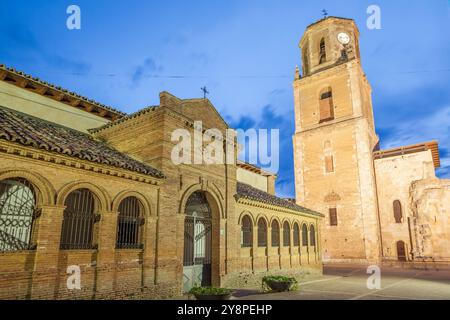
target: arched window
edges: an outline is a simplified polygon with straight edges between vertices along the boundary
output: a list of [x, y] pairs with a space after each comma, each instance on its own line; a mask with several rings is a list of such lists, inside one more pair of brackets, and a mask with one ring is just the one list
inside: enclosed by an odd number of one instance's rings
[[0, 251], [16, 251], [29, 249], [32, 235], [33, 223], [38, 214], [36, 207], [36, 190], [28, 180], [18, 178], [14, 179], [4, 180], [0, 182]]
[[283, 246], [285, 247], [289, 247], [290, 245], [290, 227], [288, 222], [286, 220], [283, 225]]
[[293, 236], [293, 245], [296, 246], [300, 246], [300, 233], [299, 226], [296, 222], [294, 225]]
[[134, 249], [143, 248], [140, 231], [141, 227], [145, 224], [145, 220], [143, 217], [143, 207], [140, 201], [135, 197], [128, 197], [121, 201], [118, 210], [119, 211], [118, 220], [117, 233], [116, 248], [121, 249]]
[[311, 225], [310, 230], [310, 246], [313, 246], [313, 248], [316, 244], [316, 240], [315, 229], [313, 225]]
[[260, 218], [258, 222], [258, 246], [261, 247], [266, 247], [267, 245], [267, 226], [266, 221], [262, 218]]
[[306, 224], [303, 224], [302, 227], [302, 244], [304, 247], [308, 246], [308, 232]]
[[329, 121], [334, 119], [334, 109], [332, 87], [327, 87], [320, 92], [319, 103], [319, 109], [320, 123], [323, 122]]
[[271, 228], [272, 246], [275, 247], [279, 247], [280, 245], [280, 228], [278, 223], [275, 219], [272, 223]]
[[401, 203], [399, 200], [395, 200], [393, 203], [394, 218], [395, 218], [396, 223], [402, 223], [402, 208]]
[[98, 208], [98, 200], [90, 190], [86, 189], [79, 189], [70, 193], [65, 200], [66, 209], [64, 211], [62, 226], [60, 247], [65, 250], [76, 249], [92, 249], [96, 247], [93, 244], [94, 227], [96, 222], [99, 221], [100, 216], [96, 215]]
[[241, 246], [244, 247], [252, 247], [253, 243], [252, 220], [247, 215], [242, 218], [241, 229]]
[[319, 49], [319, 64], [326, 62], [326, 49], [325, 40], [323, 37], [320, 42]]

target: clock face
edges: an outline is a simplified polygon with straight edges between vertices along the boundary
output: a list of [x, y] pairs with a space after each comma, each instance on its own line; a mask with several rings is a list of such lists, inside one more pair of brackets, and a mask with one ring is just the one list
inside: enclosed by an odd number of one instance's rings
[[340, 33], [339, 33], [337, 37], [339, 42], [342, 44], [346, 45], [347, 44], [350, 42], [350, 38], [348, 34], [343, 32], [342, 32]]

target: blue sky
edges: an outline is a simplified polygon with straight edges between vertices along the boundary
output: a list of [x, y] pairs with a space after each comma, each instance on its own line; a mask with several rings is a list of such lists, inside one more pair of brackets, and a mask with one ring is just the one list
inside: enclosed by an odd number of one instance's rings
[[[300, 65], [299, 40], [307, 25], [321, 18], [321, 10], [326, 8], [330, 15], [354, 18], [360, 28], [362, 63], [373, 89], [374, 114], [382, 148], [404, 145], [435, 139], [439, 140], [443, 167], [437, 173], [442, 177], [450, 178], [450, 0], [416, 1], [324, 1], [258, 0], [126, 1], [86, 0], [56, 1], [0, 0], [0, 62], [69, 89], [126, 112], [132, 112], [146, 106], [158, 104], [158, 92], [166, 90], [182, 98], [201, 97], [200, 87], [206, 85], [211, 93], [209, 98], [232, 127], [280, 128], [281, 146], [280, 167], [277, 191], [280, 196], [294, 196], [292, 151], [293, 113], [292, 81], [296, 64]], [[67, 30], [66, 25], [66, 7], [75, 3], [81, 7], [81, 30]], [[381, 7], [382, 30], [370, 30], [366, 27], [367, 7], [375, 3]]]

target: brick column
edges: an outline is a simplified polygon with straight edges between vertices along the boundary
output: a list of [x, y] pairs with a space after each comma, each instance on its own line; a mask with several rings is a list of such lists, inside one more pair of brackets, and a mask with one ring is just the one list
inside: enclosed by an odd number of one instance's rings
[[40, 206], [41, 216], [36, 220], [35, 231], [35, 237], [37, 246], [35, 255], [30, 296], [31, 299], [54, 299], [55, 290], [59, 285], [59, 273], [58, 266], [61, 231], [64, 210], [65, 206], [50, 205]]
[[316, 263], [321, 261], [320, 253], [320, 244], [321, 246], [320, 240], [319, 225], [317, 222], [315, 226], [316, 234], [315, 233], [316, 241]]
[[145, 229], [144, 234], [145, 238], [143, 242], [144, 243], [143, 260], [143, 290], [151, 292], [154, 288], [155, 282], [155, 267], [156, 245], [156, 231], [157, 217], [152, 216], [146, 218]]
[[95, 295], [96, 299], [108, 298], [114, 291], [115, 264], [116, 241], [118, 212], [111, 212], [103, 211], [105, 212], [100, 212], [101, 218], [98, 229], [98, 249], [97, 256], [96, 279], [96, 285], [95, 283], [96, 290]]
[[294, 225], [292, 225], [290, 229], [290, 246], [289, 250], [290, 258], [290, 264], [291, 268], [295, 266], [293, 262], [293, 258], [294, 244], [293, 242], [294, 238]]
[[[179, 263], [177, 273], [177, 279], [178, 285], [178, 294], [182, 294], [184, 290], [184, 234], [185, 220], [186, 216], [184, 212], [183, 213], [179, 212], [176, 217], [177, 230], [176, 235], [177, 240], [173, 244], [176, 248], [176, 255], [178, 258]], [[162, 255], [157, 249], [157, 254]]]
[[267, 270], [269, 270], [273, 269], [271, 265], [272, 265], [272, 250], [273, 252], [272, 243], [272, 239], [271, 226], [270, 224], [267, 228]]
[[252, 236], [252, 248], [251, 252], [252, 264], [252, 269], [254, 272], [255, 268], [255, 259], [257, 259], [258, 243], [258, 226], [257, 223], [255, 227], [254, 225], [252, 231], [253, 231]]

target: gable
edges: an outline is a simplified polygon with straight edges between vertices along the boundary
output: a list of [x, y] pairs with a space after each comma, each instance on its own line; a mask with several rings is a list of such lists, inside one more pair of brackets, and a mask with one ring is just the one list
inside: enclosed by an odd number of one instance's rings
[[168, 107], [177, 112], [194, 121], [202, 121], [203, 127], [204, 129], [212, 128], [216, 128], [222, 131], [226, 130], [229, 127], [217, 110], [208, 99], [180, 99], [166, 92], [162, 92], [160, 95], [160, 105]]

